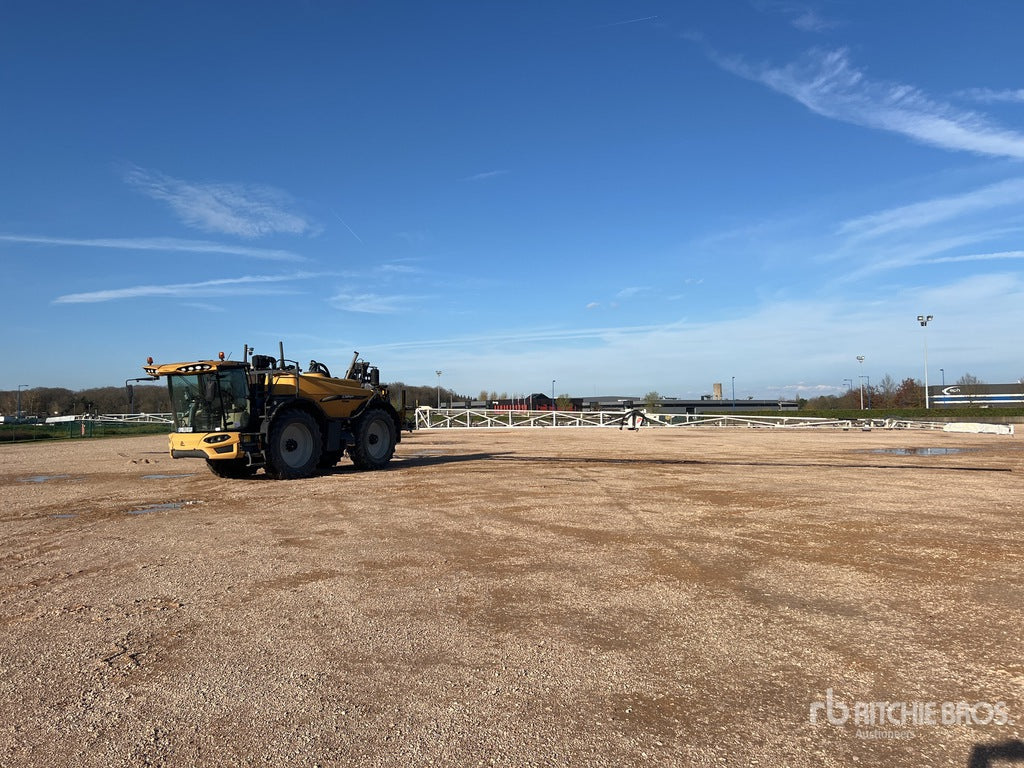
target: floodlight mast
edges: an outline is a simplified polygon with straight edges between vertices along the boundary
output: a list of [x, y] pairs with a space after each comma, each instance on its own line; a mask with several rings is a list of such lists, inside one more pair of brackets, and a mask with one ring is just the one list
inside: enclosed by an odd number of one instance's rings
[[860, 409], [864, 411], [864, 388], [863, 363], [866, 357], [862, 355], [858, 355], [856, 358], [860, 364], [860, 368], [862, 373], [859, 377], [860, 401]]
[[[928, 383], [928, 361], [927, 334], [925, 330], [924, 343], [924, 377], [925, 405], [926, 409], [930, 409], [930, 405]], [[921, 326], [926, 329], [929, 322], [933, 319], [933, 315], [918, 315], [917, 319]]]

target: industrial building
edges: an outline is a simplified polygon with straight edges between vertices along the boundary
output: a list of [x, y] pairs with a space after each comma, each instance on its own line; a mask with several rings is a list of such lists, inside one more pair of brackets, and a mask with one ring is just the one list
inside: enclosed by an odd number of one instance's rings
[[1012, 384], [980, 384], [937, 386], [929, 387], [930, 405], [938, 407], [964, 406], [971, 407], [1024, 407], [1024, 383], [1019, 382]]

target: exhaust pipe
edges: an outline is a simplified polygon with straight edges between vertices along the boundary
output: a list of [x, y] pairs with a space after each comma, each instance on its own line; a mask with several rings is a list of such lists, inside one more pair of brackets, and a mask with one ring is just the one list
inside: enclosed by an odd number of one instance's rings
[[344, 378], [349, 379], [352, 377], [359, 354], [358, 351], [355, 351], [351, 362], [348, 368]]

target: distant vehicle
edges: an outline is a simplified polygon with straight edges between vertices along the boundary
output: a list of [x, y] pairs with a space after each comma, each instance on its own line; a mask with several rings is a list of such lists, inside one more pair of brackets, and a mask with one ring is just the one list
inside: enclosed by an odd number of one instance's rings
[[387, 466], [401, 437], [402, 418], [390, 402], [388, 390], [380, 385], [378, 369], [359, 359], [356, 352], [343, 378], [332, 377], [325, 364], [312, 360], [304, 373], [296, 362], [286, 360], [282, 343], [279, 358], [257, 354], [248, 360], [249, 346], [242, 361], [226, 360], [222, 351], [217, 359], [155, 365], [151, 357], [143, 370], [152, 378], [167, 378], [175, 427], [168, 440], [172, 458], [204, 458], [213, 474], [226, 478], [247, 478], [261, 468], [268, 476], [286, 480], [304, 478], [334, 466], [347, 451], [356, 467], [367, 471]]

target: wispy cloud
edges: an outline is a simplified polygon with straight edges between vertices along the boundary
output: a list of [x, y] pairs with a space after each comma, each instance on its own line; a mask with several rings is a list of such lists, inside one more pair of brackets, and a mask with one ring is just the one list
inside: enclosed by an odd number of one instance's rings
[[305, 257], [288, 250], [257, 248], [205, 241], [170, 238], [66, 238], [25, 235], [0, 235], [0, 241], [6, 242], [57, 246], [116, 249], [123, 250], [202, 253], [236, 255], [260, 259], [295, 262], [306, 261]]
[[925, 144], [945, 149], [1001, 157], [1024, 158], [1024, 134], [1000, 126], [985, 116], [975, 112], [964, 111], [929, 97], [911, 85], [871, 80], [851, 63], [846, 50], [812, 50], [801, 61], [781, 67], [755, 66], [737, 59], [716, 58], [720, 65], [736, 74], [761, 83], [796, 100], [817, 114], [833, 119], [899, 134]]
[[407, 311], [424, 298], [420, 296], [400, 295], [385, 295], [370, 293], [339, 293], [329, 299], [329, 303], [338, 309], [350, 312], [373, 314], [395, 314]]
[[835, 22], [825, 18], [812, 9], [805, 8], [794, 11], [790, 21], [793, 27], [806, 32], [822, 32], [833, 28], [838, 25]]
[[763, 13], [783, 15], [793, 27], [802, 31], [816, 33], [823, 32], [838, 26], [837, 22], [826, 18], [816, 9], [804, 3], [791, 0], [754, 0], [753, 7]]
[[261, 275], [219, 279], [190, 283], [155, 285], [142, 285], [125, 288], [68, 294], [55, 298], [53, 304], [95, 303], [138, 298], [184, 298], [188, 299], [244, 295], [262, 295], [296, 293], [294, 289], [274, 287], [273, 284], [299, 280], [317, 276], [313, 274], [300, 273], [289, 275]]
[[286, 193], [268, 186], [233, 183], [192, 182], [174, 178], [156, 171], [133, 166], [125, 174], [126, 182], [154, 199], [167, 203], [184, 224], [203, 230], [251, 238], [280, 233], [298, 235], [306, 234], [314, 230], [311, 221], [294, 210], [295, 204]]
[[183, 302], [181, 306], [204, 311], [222, 313], [227, 312], [227, 308], [223, 306], [209, 302]]
[[423, 271], [421, 268], [408, 264], [400, 263], [389, 263], [378, 266], [377, 271], [382, 273], [399, 274], [417, 274]]
[[650, 291], [652, 288], [645, 286], [631, 286], [620, 289], [616, 294], [616, 298], [621, 299], [629, 299]]
[[957, 94], [961, 97], [982, 103], [1024, 103], [1024, 89], [1014, 89], [996, 90], [985, 88], [976, 88], [961, 91]]
[[1005, 233], [1001, 232], [971, 232], [963, 234], [955, 234], [912, 241], [907, 243], [882, 241], [870, 249], [860, 249], [860, 258], [855, 260], [853, 268], [835, 280], [837, 284], [846, 284], [869, 278], [873, 278], [882, 272], [935, 263], [937, 258], [946, 258], [938, 255], [963, 248], [972, 247]]
[[493, 178], [508, 174], [509, 170], [495, 170], [491, 171], [483, 172], [462, 178], [463, 181], [479, 181]]
[[[881, 272], [923, 265], [990, 261], [1015, 258], [1012, 254], [1017, 252], [1024, 232], [1024, 178], [1012, 178], [955, 195], [936, 197], [871, 213], [841, 222], [818, 249], [821, 260], [843, 265], [845, 272], [837, 278], [839, 283], [848, 283], [874, 276]], [[834, 246], [826, 245], [832, 239]]]
[[497, 331], [483, 335], [469, 335], [446, 338], [392, 342], [376, 345], [376, 349], [401, 349], [433, 347], [441, 348], [485, 345], [489, 347], [500, 344], [533, 344], [570, 341], [606, 340], [613, 337], [630, 336], [671, 329], [672, 325], [644, 325], [592, 328], [565, 329], [555, 328], [533, 328], [503, 331]]
[[954, 256], [948, 256], [932, 259], [927, 262], [931, 264], [985, 261], [1017, 259], [1024, 259], [1024, 251], [1008, 251], [989, 253], [969, 254]]
[[923, 228], [971, 214], [1006, 206], [1017, 206], [1024, 201], [1024, 177], [1007, 180], [959, 195], [936, 198], [875, 213], [846, 221], [839, 228], [839, 233], [862, 239], [878, 237], [896, 232]]

